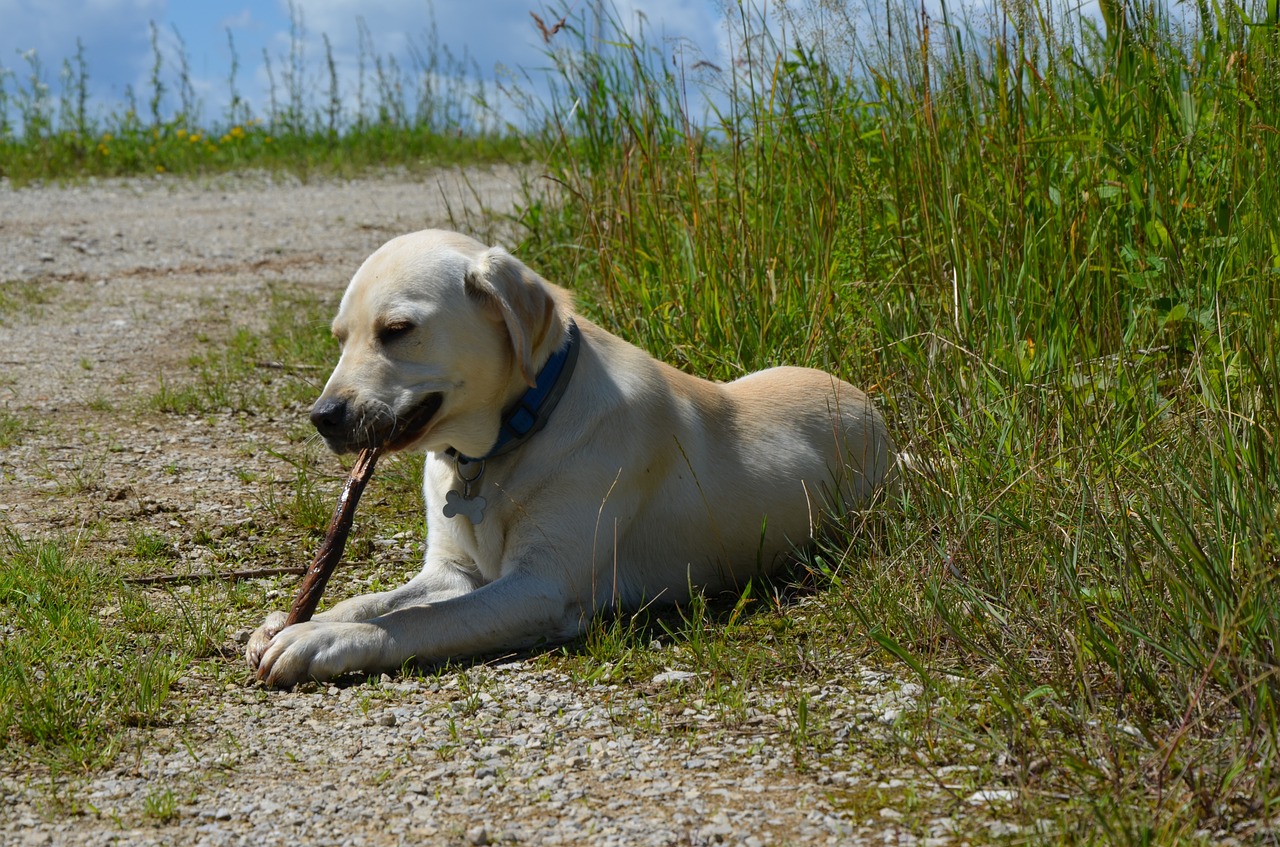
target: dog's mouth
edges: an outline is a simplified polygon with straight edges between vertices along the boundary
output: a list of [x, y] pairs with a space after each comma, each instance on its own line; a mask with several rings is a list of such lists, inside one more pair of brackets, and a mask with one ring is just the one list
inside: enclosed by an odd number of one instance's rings
[[443, 394], [434, 392], [427, 395], [405, 416], [394, 426], [384, 441], [384, 449], [391, 451], [402, 450], [416, 442], [426, 428], [430, 425], [443, 403]]
[[375, 447], [391, 451], [404, 450], [419, 440], [434, 421], [443, 403], [444, 395], [438, 391], [425, 395], [405, 413], [394, 413], [389, 406], [381, 405], [372, 413], [343, 399], [318, 401], [309, 416], [330, 449], [337, 453], [347, 453]]

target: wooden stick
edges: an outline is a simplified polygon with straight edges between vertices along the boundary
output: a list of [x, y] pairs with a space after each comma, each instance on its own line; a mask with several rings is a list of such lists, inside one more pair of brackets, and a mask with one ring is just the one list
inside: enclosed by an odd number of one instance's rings
[[306, 572], [283, 627], [308, 621], [314, 613], [330, 576], [340, 560], [351, 528], [356, 506], [364, 488], [371, 476], [381, 451], [377, 448], [366, 448], [360, 451], [340, 495], [323, 542]]

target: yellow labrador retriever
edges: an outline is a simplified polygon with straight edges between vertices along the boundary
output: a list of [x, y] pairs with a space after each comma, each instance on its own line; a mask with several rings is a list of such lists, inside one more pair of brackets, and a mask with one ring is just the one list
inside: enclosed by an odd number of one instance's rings
[[355, 671], [394, 669], [411, 659], [429, 662], [571, 639], [602, 609], [686, 599], [692, 586], [718, 592], [770, 571], [817, 532], [819, 519], [864, 506], [890, 474], [895, 451], [880, 414], [862, 391], [822, 371], [787, 367], [757, 372], [725, 385], [708, 382], [668, 366], [574, 313], [569, 293], [545, 281], [508, 253], [453, 232], [429, 230], [395, 238], [372, 255], [354, 275], [332, 326], [343, 353], [310, 417], [330, 448], [340, 453], [378, 444], [426, 453], [424, 486], [429, 544], [422, 572], [399, 589], [347, 599], [308, 622], [281, 630], [284, 613], [272, 613], [251, 637], [245, 656], [261, 680], [280, 687]]

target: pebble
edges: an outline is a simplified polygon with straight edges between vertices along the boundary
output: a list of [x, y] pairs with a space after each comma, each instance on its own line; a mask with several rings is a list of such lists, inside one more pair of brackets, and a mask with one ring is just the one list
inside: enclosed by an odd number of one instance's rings
[[1018, 799], [1018, 791], [1011, 789], [984, 789], [972, 793], [966, 800], [971, 804], [1011, 803]]

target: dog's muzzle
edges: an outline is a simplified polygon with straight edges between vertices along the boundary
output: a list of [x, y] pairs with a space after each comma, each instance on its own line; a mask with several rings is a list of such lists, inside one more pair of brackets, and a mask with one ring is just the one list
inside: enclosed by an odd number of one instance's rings
[[385, 408], [376, 414], [361, 411], [344, 399], [320, 399], [312, 408], [309, 418], [332, 451], [341, 454], [372, 447], [381, 447], [393, 451], [405, 448], [416, 440], [438, 412], [443, 400], [443, 394], [431, 392], [405, 414], [399, 415]]

